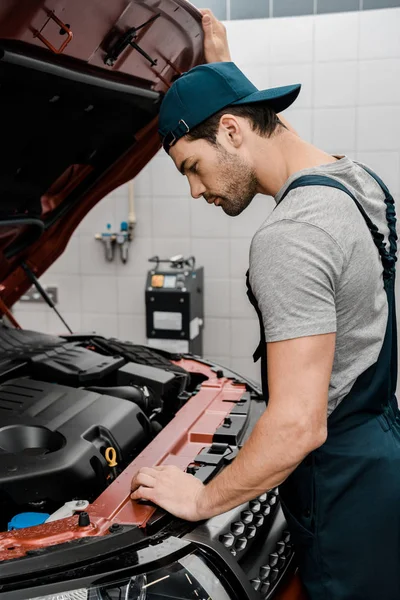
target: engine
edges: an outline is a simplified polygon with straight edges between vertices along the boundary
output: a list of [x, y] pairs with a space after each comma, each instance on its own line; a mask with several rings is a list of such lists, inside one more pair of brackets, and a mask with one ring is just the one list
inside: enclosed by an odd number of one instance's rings
[[0, 342], [0, 511], [2, 521], [0, 527], [3, 531], [14, 516], [31, 511], [37, 514], [50, 515], [71, 500], [85, 499], [89, 502], [96, 498], [171, 419], [195, 390], [198, 382], [163, 354], [145, 347], [99, 337], [75, 336], [66, 339], [2, 327]]

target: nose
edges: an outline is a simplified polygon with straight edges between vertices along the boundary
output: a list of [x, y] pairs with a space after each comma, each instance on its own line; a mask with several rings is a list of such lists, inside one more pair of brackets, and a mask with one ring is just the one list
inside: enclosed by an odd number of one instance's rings
[[197, 182], [190, 181], [190, 186], [191, 196], [195, 199], [202, 197], [206, 190], [206, 188], [202, 185], [200, 181], [195, 181]]

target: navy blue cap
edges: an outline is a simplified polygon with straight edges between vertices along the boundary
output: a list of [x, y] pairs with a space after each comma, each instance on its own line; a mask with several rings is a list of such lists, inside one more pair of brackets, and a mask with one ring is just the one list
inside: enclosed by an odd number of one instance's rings
[[222, 109], [231, 105], [237, 105], [255, 103], [263, 101], [268, 103], [277, 114], [287, 108], [296, 100], [301, 88], [300, 84], [269, 89], [259, 91], [233, 62], [219, 62], [195, 67], [176, 80], [166, 94], [161, 105], [159, 120], [159, 133], [163, 140], [163, 145], [166, 151], [193, 128], [201, 123]]

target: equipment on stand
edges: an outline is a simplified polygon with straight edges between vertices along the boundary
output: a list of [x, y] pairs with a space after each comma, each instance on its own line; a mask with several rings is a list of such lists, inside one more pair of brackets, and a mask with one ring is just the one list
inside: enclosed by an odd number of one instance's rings
[[[150, 258], [149, 262], [155, 263], [153, 269], [149, 271], [147, 277], [145, 297], [146, 303], [146, 319], [147, 341], [149, 346], [173, 352], [182, 353], [188, 352], [202, 356], [202, 333], [204, 322], [204, 274], [203, 267], [196, 268], [194, 257], [184, 258], [182, 254], [168, 259], [161, 259], [157, 256]], [[160, 266], [167, 262], [169, 266]]]

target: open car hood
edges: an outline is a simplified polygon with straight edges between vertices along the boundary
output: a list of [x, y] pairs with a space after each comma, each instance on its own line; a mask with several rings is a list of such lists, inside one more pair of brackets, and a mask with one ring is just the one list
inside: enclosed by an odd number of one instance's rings
[[176, 77], [202, 61], [201, 15], [188, 1], [179, 0], [38, 0], [22, 3], [15, 0], [3, 0], [0, 7], [0, 60], [1, 106], [3, 117], [2, 140], [2, 159], [0, 166], [0, 298], [9, 308], [32, 285], [21, 264], [25, 263], [39, 277], [63, 252], [76, 227], [93, 206], [114, 189], [136, 176], [160, 148], [157, 130], [157, 117], [162, 96]]

